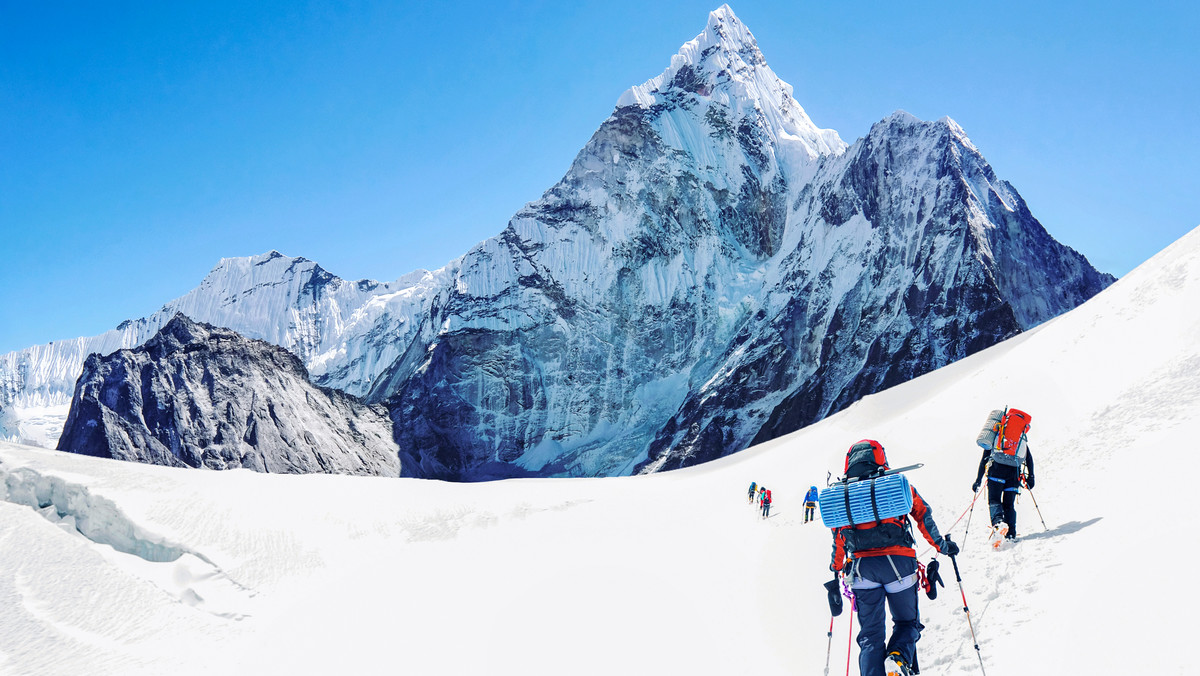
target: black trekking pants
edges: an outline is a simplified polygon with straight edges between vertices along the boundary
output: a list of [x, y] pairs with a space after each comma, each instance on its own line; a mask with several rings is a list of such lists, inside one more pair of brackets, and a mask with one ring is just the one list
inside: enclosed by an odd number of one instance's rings
[[1019, 487], [1019, 469], [1015, 467], [997, 464], [993, 463], [988, 475], [988, 498], [990, 518], [993, 528], [1002, 522], [1007, 523], [1010, 537], [1016, 537], [1016, 516], [1015, 503]]
[[[872, 556], [859, 560], [856, 567], [856, 576], [852, 585], [861, 627], [857, 639], [860, 648], [859, 663], [861, 676], [884, 676], [883, 661], [891, 651], [899, 652], [902, 660], [909, 665], [916, 665], [916, 644], [924, 627], [920, 621], [918, 605], [918, 591], [915, 558], [904, 556]], [[885, 601], [892, 618], [892, 636], [886, 640]]]

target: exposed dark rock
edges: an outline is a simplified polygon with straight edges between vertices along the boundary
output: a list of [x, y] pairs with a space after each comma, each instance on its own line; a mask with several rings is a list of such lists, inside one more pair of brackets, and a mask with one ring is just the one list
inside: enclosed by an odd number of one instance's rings
[[401, 470], [385, 409], [366, 405], [351, 395], [313, 385], [299, 359], [284, 349], [261, 341], [247, 339], [229, 330], [193, 322], [180, 313], [139, 349], [119, 351], [105, 357], [93, 353], [86, 361], [58, 448], [82, 454], [164, 465], [226, 469], [242, 467], [262, 472], [285, 473], [323, 472], [398, 476]]

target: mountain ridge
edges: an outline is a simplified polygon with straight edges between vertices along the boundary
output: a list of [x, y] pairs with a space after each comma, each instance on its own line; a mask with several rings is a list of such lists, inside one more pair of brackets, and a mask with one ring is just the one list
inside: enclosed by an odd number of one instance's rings
[[[1076, 253], [1052, 240], [1009, 183], [999, 180], [961, 128], [950, 117], [927, 123], [898, 110], [851, 146], [814, 125], [758, 52], [752, 36], [726, 6], [710, 14], [705, 31], [682, 47], [662, 74], [625, 92], [559, 182], [515, 214], [503, 231], [439, 270], [405, 283], [361, 289], [314, 268], [272, 257], [262, 265], [295, 268], [282, 298], [263, 293], [254, 313], [208, 305], [198, 318], [240, 330], [256, 321], [271, 322], [272, 341], [298, 352], [317, 381], [389, 406], [404, 471], [414, 476], [468, 480], [530, 475], [608, 475], [673, 468], [721, 456], [823, 418], [863, 396], [954, 361], [1076, 306], [1113, 281]], [[243, 290], [247, 285], [228, 278], [220, 287]]]

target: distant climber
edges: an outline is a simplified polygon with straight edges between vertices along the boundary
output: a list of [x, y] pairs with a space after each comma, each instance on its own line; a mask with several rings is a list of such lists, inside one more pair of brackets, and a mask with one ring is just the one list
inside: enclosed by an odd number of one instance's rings
[[814, 515], [818, 500], [818, 491], [816, 485], [810, 487], [804, 499], [804, 516], [803, 523], [807, 523], [816, 519]]
[[1034, 464], [1026, 436], [1029, 425], [1030, 415], [1016, 409], [1007, 409], [1003, 411], [994, 411], [989, 418], [997, 420], [991, 437], [978, 442], [984, 449], [975, 481], [972, 485], [972, 493], [978, 493], [984, 477], [988, 478], [987, 491], [990, 518], [993, 532], [993, 546], [999, 546], [1002, 541], [1014, 541], [1017, 536], [1015, 501], [1018, 495], [1024, 467], [1024, 484], [1031, 490], [1035, 484]]
[[757, 486], [756, 482], [752, 481], [749, 487], [748, 496], [748, 503], [753, 504], [756, 492]]
[[[860, 648], [859, 663], [861, 676], [904, 676], [917, 673], [916, 646], [922, 627], [918, 607], [918, 572], [911, 523], [915, 522], [925, 539], [943, 554], [953, 557], [958, 553], [957, 544], [941, 536], [932, 517], [931, 508], [913, 487], [911, 512], [900, 516], [832, 529], [833, 539], [832, 570], [840, 573], [853, 592], [861, 624], [857, 642]], [[848, 479], [864, 477], [889, 468], [882, 444], [873, 440], [863, 440], [851, 446], [846, 455], [845, 475]], [[885, 600], [893, 621], [892, 637], [885, 643], [886, 634], [884, 604]]]
[[769, 517], [769, 513], [772, 501], [771, 491], [769, 489], [765, 491], [761, 509], [763, 518], [765, 519]]

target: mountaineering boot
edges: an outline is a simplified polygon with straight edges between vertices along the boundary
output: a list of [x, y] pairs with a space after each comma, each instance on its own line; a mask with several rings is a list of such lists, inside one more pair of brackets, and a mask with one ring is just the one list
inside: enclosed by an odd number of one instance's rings
[[992, 542], [993, 549], [999, 549], [1007, 537], [1008, 533], [1008, 526], [1006, 523], [1002, 523], [994, 527]]
[[886, 676], [912, 676], [912, 672], [901, 658], [899, 652], [893, 651], [884, 659], [884, 669]]

